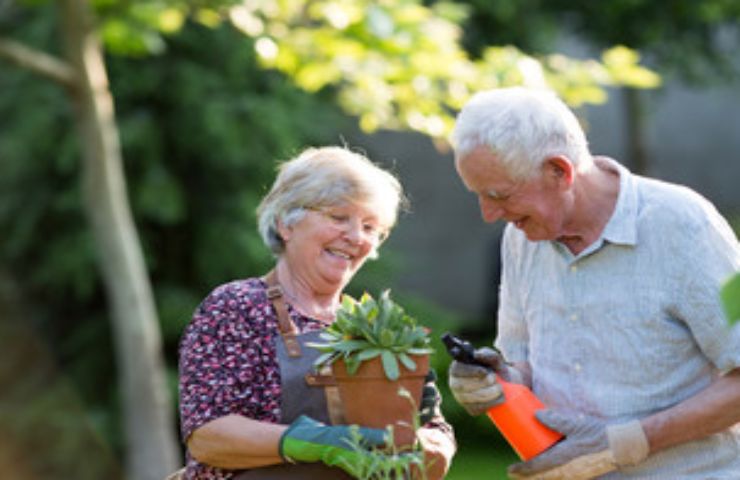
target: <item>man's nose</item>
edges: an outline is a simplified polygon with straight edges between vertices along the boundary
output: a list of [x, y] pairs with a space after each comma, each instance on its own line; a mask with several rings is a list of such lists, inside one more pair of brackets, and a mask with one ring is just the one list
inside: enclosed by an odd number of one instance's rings
[[503, 217], [505, 212], [503, 208], [496, 202], [488, 199], [480, 198], [479, 201], [479, 205], [484, 222], [489, 223], [493, 223], [497, 221]]

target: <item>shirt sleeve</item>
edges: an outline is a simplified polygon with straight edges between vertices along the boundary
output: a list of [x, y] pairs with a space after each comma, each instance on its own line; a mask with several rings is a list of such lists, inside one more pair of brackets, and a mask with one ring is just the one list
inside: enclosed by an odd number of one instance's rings
[[269, 327], [267, 311], [254, 295], [247, 294], [234, 283], [217, 289], [206, 298], [196, 310], [190, 323], [184, 333], [180, 347], [180, 408], [182, 437], [185, 441], [195, 429], [212, 420], [231, 414], [238, 414], [259, 420], [277, 421], [279, 414], [280, 377]]
[[730, 327], [725, 316], [721, 303], [719, 290], [724, 281], [740, 269], [740, 247], [733, 231], [724, 219], [709, 202], [700, 201], [697, 207], [703, 215], [688, 215], [691, 225], [685, 225], [681, 233], [675, 233], [680, 241], [676, 243], [675, 252], [676, 258], [683, 258], [685, 261], [674, 261], [673, 280], [677, 286], [678, 293], [675, 297], [675, 315], [687, 325], [702, 351], [721, 371], [726, 372], [740, 366], [740, 330]]

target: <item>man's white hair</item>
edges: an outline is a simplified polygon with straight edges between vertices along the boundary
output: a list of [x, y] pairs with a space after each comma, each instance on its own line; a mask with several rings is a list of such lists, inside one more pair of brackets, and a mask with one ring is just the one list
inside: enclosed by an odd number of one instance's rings
[[513, 87], [490, 90], [475, 94], [466, 104], [457, 117], [453, 138], [456, 159], [465, 157], [478, 147], [483, 146], [490, 148], [512, 177], [522, 179], [530, 178], [538, 172], [541, 165], [546, 159], [559, 155], [565, 156], [577, 167], [592, 161], [584, 131], [575, 115], [555, 94], [547, 90]]

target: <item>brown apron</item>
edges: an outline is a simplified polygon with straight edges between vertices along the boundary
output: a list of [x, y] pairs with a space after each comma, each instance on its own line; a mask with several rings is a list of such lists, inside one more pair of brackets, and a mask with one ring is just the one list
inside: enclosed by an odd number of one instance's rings
[[[314, 419], [329, 424], [338, 423], [341, 419], [340, 413], [335, 408], [338, 397], [335, 387], [326, 384], [323, 376], [312, 374], [314, 361], [321, 353], [317, 349], [305, 346], [305, 342], [314, 342], [318, 340], [319, 331], [300, 334], [288, 315], [287, 309], [282, 296], [282, 292], [275, 278], [274, 273], [270, 272], [264, 279], [268, 285], [268, 296], [277, 312], [281, 335], [276, 340], [276, 348], [281, 377], [281, 424], [290, 424], [303, 413]], [[321, 463], [303, 463], [299, 464], [282, 464], [242, 471], [233, 476], [234, 480], [297, 480], [301, 479], [348, 480], [353, 478], [340, 469], [329, 467]]]

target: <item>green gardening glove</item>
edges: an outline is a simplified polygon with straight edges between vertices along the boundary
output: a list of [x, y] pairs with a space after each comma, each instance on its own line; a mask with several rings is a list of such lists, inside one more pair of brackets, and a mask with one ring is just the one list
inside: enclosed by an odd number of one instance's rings
[[[384, 445], [387, 439], [385, 430], [343, 425], [339, 426], [328, 426], [307, 416], [302, 415], [291, 424], [281, 437], [279, 448], [280, 455], [287, 460], [293, 462], [322, 462], [329, 466], [340, 468], [351, 475], [356, 476], [367, 455], [367, 449]], [[359, 433], [361, 448], [353, 447], [353, 428]]]

